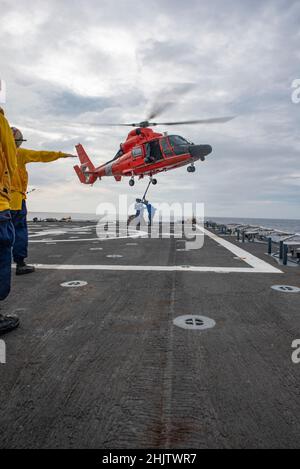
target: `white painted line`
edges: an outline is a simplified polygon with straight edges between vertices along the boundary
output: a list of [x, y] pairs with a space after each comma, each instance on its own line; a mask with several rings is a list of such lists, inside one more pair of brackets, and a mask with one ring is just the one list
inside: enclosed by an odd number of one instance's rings
[[[68, 233], [72, 234], [76, 234], [80, 231], [81, 232], [82, 230], [85, 234], [84, 230], [89, 228], [87, 225], [86, 227], [82, 227], [78, 228], [79, 227], [71, 228], [71, 227], [59, 229], [49, 229], [49, 227], [43, 227], [45, 228], [40, 227], [39, 231], [35, 233], [30, 235], [30, 238], [43, 236], [48, 235], [65, 235]], [[54, 227], [53, 224], [52, 227]]]
[[64, 235], [68, 232], [64, 230], [48, 230], [50, 229], [46, 230], [40, 231], [34, 234], [30, 234], [30, 238], [44, 236], [49, 235], [53, 235], [57, 236], [60, 235]]
[[[149, 235], [145, 232], [139, 232], [135, 233], [132, 233], [127, 236], [110, 237], [106, 238], [87, 238], [71, 237], [68, 239], [55, 239], [55, 242], [87, 242], [96, 241], [96, 240], [100, 242], [103, 241], [108, 241], [126, 239], [136, 239], [136, 238], [148, 236]], [[49, 239], [33, 240], [29, 239], [29, 243], [42, 243], [49, 242]]]
[[172, 272], [176, 271], [183, 272], [204, 272], [227, 273], [283, 273], [277, 269], [264, 271], [251, 268], [219, 267], [186, 266], [160, 266], [126, 265], [79, 265], [57, 264], [36, 264], [34, 265], [37, 269], [54, 270], [88, 270], [111, 271], [151, 271], [155, 272], [159, 271], [166, 272]]
[[236, 256], [243, 258], [242, 260], [252, 267], [256, 272], [267, 273], [281, 273], [283, 272], [264, 261], [246, 251], [235, 245], [220, 237], [199, 225], [196, 225], [199, 230], [212, 239], [220, 245], [231, 252]]
[[[75, 239], [56, 239], [55, 241], [56, 243], [67, 242], [78, 242], [85, 241], [83, 242], [89, 241], [93, 241], [95, 240], [102, 241], [106, 239], [93, 238], [85, 238], [83, 239], [77, 238]], [[38, 240], [33, 240], [29, 239], [29, 243], [47, 243], [50, 241], [46, 239]]]

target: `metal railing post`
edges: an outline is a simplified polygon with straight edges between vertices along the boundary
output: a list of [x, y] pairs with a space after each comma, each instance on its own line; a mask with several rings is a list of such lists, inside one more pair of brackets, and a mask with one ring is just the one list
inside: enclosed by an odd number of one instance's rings
[[279, 259], [282, 260], [283, 258], [283, 241], [280, 241], [279, 254]]
[[272, 253], [272, 239], [270, 236], [268, 239], [268, 254], [271, 255]]
[[288, 255], [288, 247], [285, 243], [283, 246], [283, 265], [287, 265]]

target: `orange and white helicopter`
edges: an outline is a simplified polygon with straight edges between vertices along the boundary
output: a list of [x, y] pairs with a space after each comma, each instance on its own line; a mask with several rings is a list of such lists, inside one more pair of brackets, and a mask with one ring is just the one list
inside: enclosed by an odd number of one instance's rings
[[152, 183], [157, 185], [157, 180], [153, 177], [159, 173], [187, 165], [187, 171], [191, 173], [195, 172], [195, 167], [194, 163], [198, 160], [204, 161], [206, 156], [212, 152], [212, 147], [208, 144], [194, 144], [179, 135], [173, 134], [169, 135], [153, 131], [151, 127], [160, 126], [172, 126], [196, 124], [205, 124], [224, 123], [234, 118], [232, 117], [224, 117], [175, 122], [165, 122], [163, 123], [151, 122], [155, 115], [151, 114], [148, 119], [139, 123], [125, 124], [99, 124], [106, 126], [114, 125], [129, 126], [135, 127], [129, 133], [125, 142], [120, 145], [120, 148], [114, 158], [96, 168], [80, 143], [76, 147], [77, 153], [79, 157], [81, 165], [73, 166], [81, 183], [88, 184], [94, 184], [96, 180], [108, 176], [114, 177], [116, 181], [121, 181], [122, 177], [130, 177], [129, 184], [132, 187], [135, 183], [135, 177], [141, 179], [145, 176], [149, 176]]

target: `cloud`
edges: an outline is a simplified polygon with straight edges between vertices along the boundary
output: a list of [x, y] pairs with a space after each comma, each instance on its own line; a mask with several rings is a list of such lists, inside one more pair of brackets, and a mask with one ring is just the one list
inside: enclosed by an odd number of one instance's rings
[[[189, 175], [184, 168], [159, 176], [159, 183], [151, 193], [157, 201], [174, 201], [178, 199], [205, 202], [207, 214], [235, 216], [299, 217], [299, 181], [300, 167], [299, 120], [300, 106], [291, 102], [293, 79], [300, 78], [299, 61], [299, 31], [300, 5], [298, 1], [268, 0], [264, 1], [212, 0], [208, 2], [189, 0], [185, 5], [179, 0], [150, 0], [146, 3], [131, 0], [117, 1], [76, 0], [72, 2], [55, 0], [51, 2], [20, 0], [17, 6], [2, 0], [0, 24], [0, 78], [6, 79], [8, 100], [6, 110], [11, 122], [25, 131], [29, 147], [74, 152], [74, 144], [81, 142], [97, 164], [111, 159], [126, 136], [123, 128], [97, 127], [97, 123], [138, 121], [146, 118], [150, 111], [162, 102], [172, 102], [172, 106], [165, 108], [159, 120], [179, 120], [236, 114], [236, 119], [224, 125], [175, 127], [167, 130], [178, 133], [195, 142], [212, 144], [214, 150], [205, 163], [199, 163], [195, 174]], [[118, 194], [127, 193], [134, 198], [143, 192], [144, 181], [129, 189], [127, 180], [118, 184], [112, 179], [104, 179], [92, 188], [79, 185], [71, 163], [62, 161], [47, 165], [30, 165], [30, 184], [38, 188], [29, 198], [30, 210], [65, 210], [94, 211], [98, 201], [117, 201]], [[188, 83], [190, 87], [188, 94], [181, 92]]]

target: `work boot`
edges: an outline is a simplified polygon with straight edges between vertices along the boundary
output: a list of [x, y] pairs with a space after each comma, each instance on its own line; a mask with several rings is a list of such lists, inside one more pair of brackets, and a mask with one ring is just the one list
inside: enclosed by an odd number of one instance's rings
[[9, 315], [5, 316], [1, 314], [0, 315], [0, 335], [7, 333], [11, 331], [19, 326], [19, 319], [17, 316], [13, 315]]
[[28, 265], [27, 266], [25, 262], [21, 262], [23, 263], [17, 263], [16, 270], [16, 275], [20, 275], [29, 274], [35, 272], [35, 267]]

